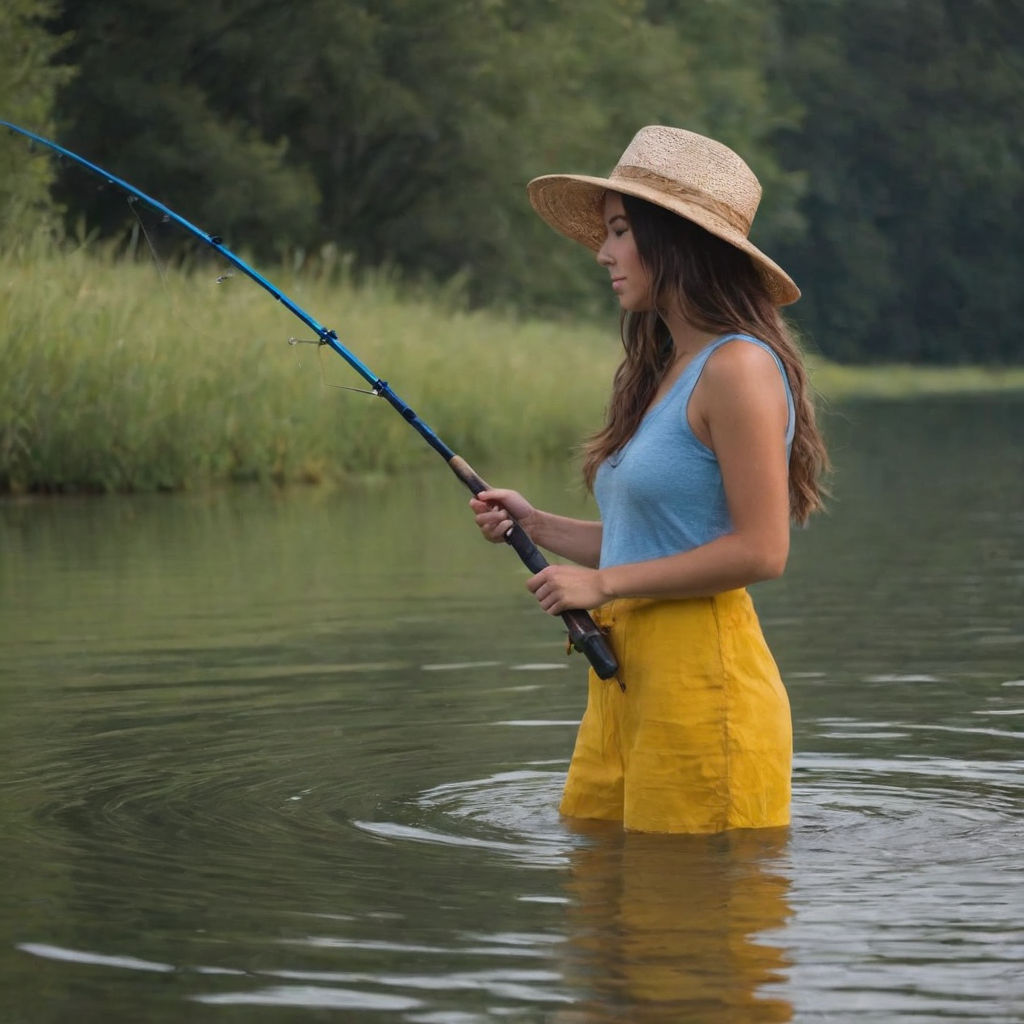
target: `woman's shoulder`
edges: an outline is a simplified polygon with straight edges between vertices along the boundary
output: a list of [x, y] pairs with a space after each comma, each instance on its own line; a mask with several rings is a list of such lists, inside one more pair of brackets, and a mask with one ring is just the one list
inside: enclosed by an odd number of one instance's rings
[[747, 379], [755, 381], [771, 378], [778, 379], [780, 364], [778, 357], [767, 343], [747, 335], [734, 335], [719, 340], [708, 354], [702, 376], [710, 383], [737, 383]]
[[706, 419], [717, 413], [731, 418], [762, 414], [786, 416], [790, 412], [791, 398], [784, 368], [771, 348], [767, 344], [743, 337], [726, 340], [709, 355], [695, 395], [698, 412]]

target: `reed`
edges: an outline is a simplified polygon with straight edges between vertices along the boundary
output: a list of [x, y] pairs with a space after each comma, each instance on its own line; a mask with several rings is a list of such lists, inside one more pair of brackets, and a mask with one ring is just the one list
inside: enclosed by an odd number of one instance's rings
[[830, 401], [867, 398], [890, 399], [911, 399], [931, 396], [1024, 391], [1024, 367], [959, 366], [955, 367], [896, 364], [857, 366], [843, 366], [813, 357], [809, 361], [809, 373], [816, 389]]
[[[305, 332], [302, 324], [240, 273], [218, 282], [223, 269], [204, 263], [173, 269], [125, 257], [99, 245], [57, 245], [40, 236], [0, 253], [0, 492], [91, 492], [179, 490], [243, 481], [320, 483], [411, 469], [437, 458], [385, 402], [337, 387], [365, 388], [365, 382], [331, 351], [287, 341]], [[366, 365], [386, 379], [444, 440], [485, 474], [488, 466], [566, 457], [600, 419], [618, 347], [614, 328], [529, 321], [465, 308], [456, 289], [411, 288], [382, 273], [355, 283], [345, 264], [328, 252], [313, 259], [294, 259], [270, 274], [277, 285], [338, 335]], [[1024, 386], [1024, 371], [850, 370], [815, 362], [814, 381], [829, 396]]]
[[[291, 336], [311, 335], [299, 321], [240, 273], [217, 284], [222, 268], [205, 265], [173, 270], [113, 255], [94, 246], [63, 249], [42, 242], [0, 255], [0, 409], [0, 491], [142, 491], [187, 489], [234, 481], [317, 482], [409, 469], [437, 457], [385, 402], [338, 388], [369, 386], [330, 350], [286, 343]], [[604, 389], [615, 358], [615, 341], [592, 331], [466, 311], [453, 291], [405, 290], [385, 273], [355, 285], [345, 267], [326, 259], [274, 271], [273, 281], [321, 322], [337, 330], [342, 342], [395, 389], [450, 446], [474, 463], [564, 457], [601, 413]]]

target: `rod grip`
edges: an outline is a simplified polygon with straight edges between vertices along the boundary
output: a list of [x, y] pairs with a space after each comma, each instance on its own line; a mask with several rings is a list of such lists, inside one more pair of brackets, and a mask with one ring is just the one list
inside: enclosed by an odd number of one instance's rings
[[[600, 679], [611, 679], [618, 674], [618, 663], [603, 634], [587, 611], [581, 609], [562, 612], [561, 616], [566, 626], [571, 644], [579, 652], [585, 656]], [[504, 538], [531, 572], [537, 573], [550, 564], [520, 524], [513, 520], [513, 525]], [[449, 464], [455, 474], [475, 495], [489, 487], [464, 459], [456, 455], [449, 460]]]

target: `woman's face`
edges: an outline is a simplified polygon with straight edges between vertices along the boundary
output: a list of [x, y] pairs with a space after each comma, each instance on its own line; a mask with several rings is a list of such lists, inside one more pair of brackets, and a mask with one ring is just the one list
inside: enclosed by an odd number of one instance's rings
[[618, 297], [621, 310], [632, 312], [648, 311], [655, 307], [651, 275], [641, 261], [635, 242], [634, 236], [623, 206], [621, 194], [607, 191], [604, 202], [604, 218], [606, 237], [597, 254], [597, 261], [609, 270], [612, 288]]

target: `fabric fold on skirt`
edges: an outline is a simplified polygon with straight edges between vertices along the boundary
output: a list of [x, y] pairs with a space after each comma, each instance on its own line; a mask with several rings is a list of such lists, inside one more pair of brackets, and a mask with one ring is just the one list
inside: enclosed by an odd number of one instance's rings
[[737, 589], [707, 598], [679, 600], [620, 599], [603, 606], [594, 613], [619, 661], [624, 692], [614, 680], [603, 681], [590, 671], [587, 707], [579, 729], [560, 809], [565, 816], [623, 821], [624, 828], [639, 832], [706, 833], [736, 828], [778, 827], [789, 823], [792, 732], [788, 697], [746, 589]]

